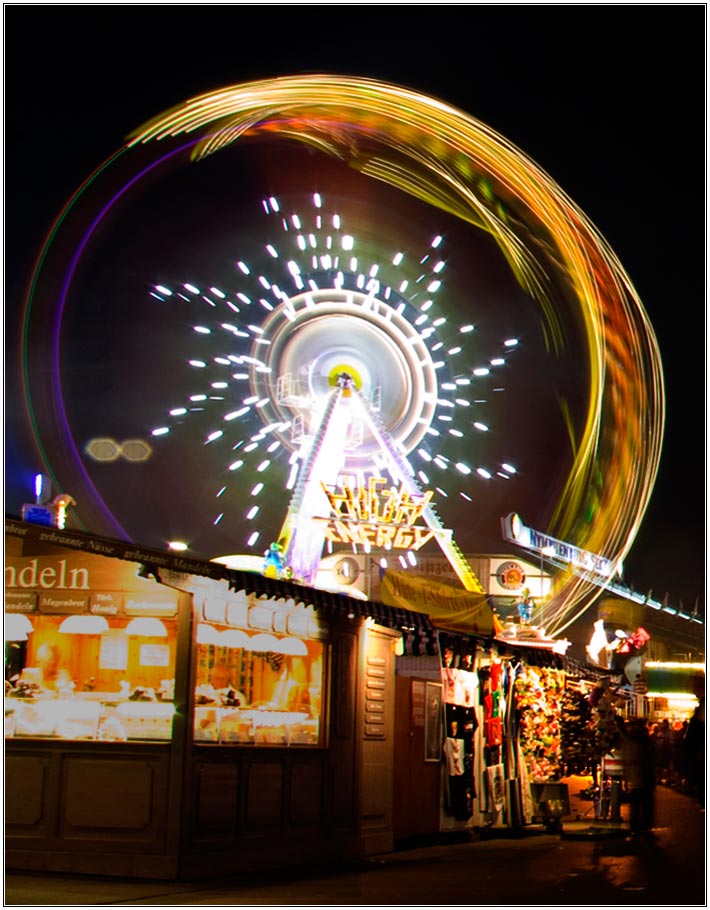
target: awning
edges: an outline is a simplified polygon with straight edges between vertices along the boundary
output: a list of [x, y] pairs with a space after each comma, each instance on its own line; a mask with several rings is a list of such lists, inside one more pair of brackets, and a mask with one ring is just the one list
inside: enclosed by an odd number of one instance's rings
[[431, 579], [387, 569], [380, 579], [380, 595], [385, 605], [417, 611], [430, 617], [431, 624], [438, 628], [484, 637], [495, 634], [492, 608], [486, 594], [472, 592]]

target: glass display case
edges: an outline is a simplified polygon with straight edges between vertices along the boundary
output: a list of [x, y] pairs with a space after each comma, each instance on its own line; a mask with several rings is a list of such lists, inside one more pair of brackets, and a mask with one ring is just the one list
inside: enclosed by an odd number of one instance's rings
[[321, 744], [322, 727], [321, 723], [324, 667], [323, 642], [302, 636], [248, 631], [214, 623], [201, 623], [196, 632], [196, 683], [194, 697], [194, 740], [201, 743], [317, 746]]
[[110, 616], [84, 613], [70, 615], [6, 614], [5, 669], [5, 736], [50, 738], [64, 740], [126, 741], [131, 740], [171, 740], [172, 732], [177, 619], [151, 616]]

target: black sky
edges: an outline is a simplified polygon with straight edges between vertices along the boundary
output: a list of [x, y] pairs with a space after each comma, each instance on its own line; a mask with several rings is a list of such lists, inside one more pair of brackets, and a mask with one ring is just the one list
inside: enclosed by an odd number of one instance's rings
[[[261, 77], [321, 72], [370, 76], [404, 85], [445, 100], [494, 128], [542, 166], [587, 215], [609, 242], [638, 291], [659, 338], [667, 391], [667, 424], [660, 474], [654, 495], [626, 567], [626, 583], [689, 607], [705, 600], [706, 420], [706, 5], [267, 5], [4, 5], [5, 411], [19, 388], [15, 371], [20, 311], [34, 261], [57, 214], [80, 183], [119, 146], [130, 131], [154, 115], [196, 94]], [[28, 494], [18, 490], [14, 467], [21, 458], [14, 422], [6, 420], [6, 512], [15, 513]]]

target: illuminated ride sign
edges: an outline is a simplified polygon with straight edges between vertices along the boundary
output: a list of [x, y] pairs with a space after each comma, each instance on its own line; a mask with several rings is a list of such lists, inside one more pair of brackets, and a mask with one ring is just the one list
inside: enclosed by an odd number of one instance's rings
[[359, 484], [355, 486], [343, 484], [335, 488], [328, 488], [324, 483], [322, 486], [332, 510], [330, 518], [314, 517], [314, 520], [324, 525], [326, 539], [335, 543], [354, 544], [370, 547], [418, 550], [427, 542], [437, 535], [451, 536], [451, 532], [447, 530], [440, 531], [416, 524], [434, 494], [431, 490], [420, 494], [410, 492], [401, 484], [399, 488], [387, 487], [386, 479], [374, 476], [369, 478], [366, 486]]
[[501, 519], [502, 536], [508, 541], [547, 558], [552, 562], [568, 567], [572, 571], [608, 591], [628, 600], [702, 625], [705, 621], [696, 615], [689, 615], [663, 602], [653, 599], [650, 593], [642, 594], [613, 579], [621, 574], [621, 566], [605, 558], [525, 526], [517, 513], [509, 513], [506, 517]]
[[590, 572], [607, 580], [611, 578], [615, 571], [614, 564], [610, 560], [525, 526], [517, 513], [511, 513], [501, 520], [502, 532], [504, 539], [557, 561], [586, 572]]

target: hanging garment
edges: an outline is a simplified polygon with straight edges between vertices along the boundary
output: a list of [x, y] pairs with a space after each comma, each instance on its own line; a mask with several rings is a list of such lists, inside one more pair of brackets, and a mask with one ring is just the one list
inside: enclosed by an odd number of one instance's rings
[[463, 739], [447, 737], [444, 743], [444, 752], [447, 762], [447, 768], [449, 776], [463, 776], [465, 769], [465, 744]]
[[486, 767], [486, 783], [488, 803], [487, 808], [489, 812], [499, 812], [504, 808], [505, 802], [505, 782], [503, 764], [499, 764]]
[[486, 744], [489, 748], [499, 747], [503, 742], [503, 725], [501, 716], [495, 716], [491, 717], [487, 717], [484, 722], [484, 732]]
[[456, 674], [457, 676], [458, 671], [452, 668], [442, 668], [441, 673], [441, 677], [443, 685], [443, 699], [446, 704], [455, 704]]

